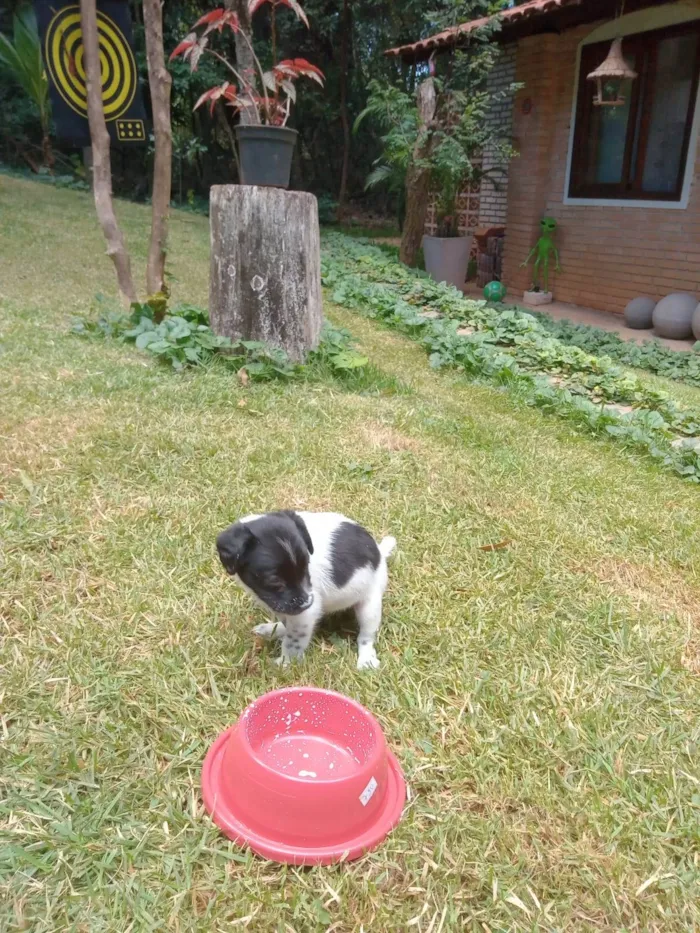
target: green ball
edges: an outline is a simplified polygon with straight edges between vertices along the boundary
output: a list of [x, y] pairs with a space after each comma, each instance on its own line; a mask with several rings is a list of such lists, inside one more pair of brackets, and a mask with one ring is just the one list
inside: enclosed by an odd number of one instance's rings
[[484, 288], [483, 293], [484, 297], [487, 301], [500, 302], [504, 300], [507, 291], [503, 283], [494, 280], [488, 283]]

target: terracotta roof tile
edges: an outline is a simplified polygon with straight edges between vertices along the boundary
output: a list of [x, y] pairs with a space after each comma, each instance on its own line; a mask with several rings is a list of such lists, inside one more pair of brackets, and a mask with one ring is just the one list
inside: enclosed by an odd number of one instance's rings
[[[427, 38], [414, 43], [390, 49], [384, 53], [389, 56], [408, 57], [427, 53], [453, 45], [460, 37], [465, 36], [483, 26], [495, 17], [483, 17], [449, 29]], [[562, 8], [579, 5], [583, 0], [531, 0], [525, 3], [502, 11], [496, 16], [504, 25], [556, 11]]]

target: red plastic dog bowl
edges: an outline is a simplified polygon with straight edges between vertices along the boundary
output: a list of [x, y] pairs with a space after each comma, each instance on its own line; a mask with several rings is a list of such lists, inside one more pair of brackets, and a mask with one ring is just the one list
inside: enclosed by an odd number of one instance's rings
[[405, 799], [405, 781], [398, 761], [388, 749], [381, 729], [374, 717], [356, 701], [330, 690], [297, 687], [274, 691], [259, 698], [244, 711], [237, 723], [217, 738], [205, 758], [202, 775], [203, 801], [214, 822], [234, 841], [271, 860], [299, 865], [324, 864], [357, 858], [378, 845], [399, 821]]

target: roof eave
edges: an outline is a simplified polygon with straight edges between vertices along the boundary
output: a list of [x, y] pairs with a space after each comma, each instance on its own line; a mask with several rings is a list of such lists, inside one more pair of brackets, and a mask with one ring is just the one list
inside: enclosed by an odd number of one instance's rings
[[415, 43], [386, 50], [384, 54], [390, 57], [400, 58], [409, 63], [425, 60], [435, 53], [465, 44], [471, 34], [488, 23], [499, 22], [500, 27], [494, 37], [497, 42], [508, 42], [522, 35], [551, 31], [562, 14], [582, 5], [583, 0], [530, 0], [529, 3], [503, 11], [495, 16], [483, 18], [469, 22], [426, 38]]

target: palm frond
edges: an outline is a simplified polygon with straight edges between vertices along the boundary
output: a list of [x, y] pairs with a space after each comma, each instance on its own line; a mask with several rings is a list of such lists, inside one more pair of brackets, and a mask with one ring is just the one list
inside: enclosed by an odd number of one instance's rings
[[12, 75], [38, 109], [42, 125], [47, 128], [49, 119], [48, 80], [44, 69], [37, 24], [32, 7], [25, 7], [14, 16], [12, 40], [0, 33], [0, 61]]
[[370, 172], [365, 182], [365, 191], [388, 182], [394, 173], [394, 169], [390, 166], [386, 164], [379, 164]]

